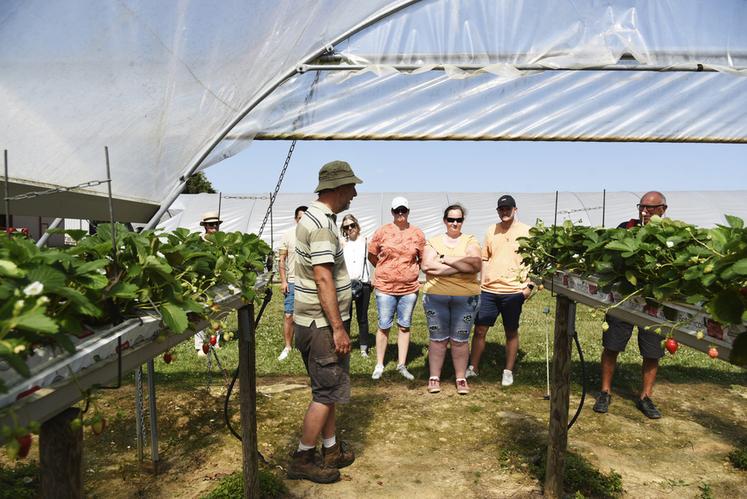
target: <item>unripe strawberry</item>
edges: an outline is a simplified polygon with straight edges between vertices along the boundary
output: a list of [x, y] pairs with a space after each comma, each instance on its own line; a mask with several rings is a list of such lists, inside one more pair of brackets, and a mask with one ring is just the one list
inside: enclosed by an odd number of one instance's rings
[[603, 332], [605, 332], [609, 329], [609, 325], [605, 320], [602, 324], [602, 328]]
[[91, 425], [92, 430], [95, 435], [99, 435], [103, 432], [106, 427], [106, 421], [104, 417], [98, 416], [94, 418], [94, 419]]

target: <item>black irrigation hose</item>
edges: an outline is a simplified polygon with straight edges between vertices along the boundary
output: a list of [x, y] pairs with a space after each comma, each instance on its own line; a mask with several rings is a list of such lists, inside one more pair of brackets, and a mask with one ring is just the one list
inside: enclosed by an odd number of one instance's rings
[[582, 350], [578, 337], [577, 333], [574, 329], [573, 337], [579, 356], [582, 374], [582, 390], [581, 399], [578, 407], [575, 414], [571, 420], [568, 424], [567, 429], [569, 430], [573, 426], [580, 414], [583, 407], [586, 396], [587, 387], [586, 385], [587, 383], [586, 368]]
[[[230, 432], [240, 441], [242, 441], [242, 437], [238, 434], [231, 424], [229, 414], [229, 405], [230, 399], [234, 385], [237, 380], [239, 373], [239, 367], [237, 367], [234, 372], [232, 379], [228, 387], [226, 396], [224, 402], [224, 421]], [[262, 304], [254, 322], [255, 330], [261, 319], [264, 311], [272, 298], [272, 290], [269, 285], [265, 290], [265, 295]], [[258, 449], [257, 454], [259, 458], [264, 464], [269, 465], [268, 462]]]

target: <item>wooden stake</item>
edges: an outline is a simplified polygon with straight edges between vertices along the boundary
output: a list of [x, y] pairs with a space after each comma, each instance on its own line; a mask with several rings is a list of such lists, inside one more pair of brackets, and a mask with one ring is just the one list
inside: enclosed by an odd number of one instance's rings
[[565, 296], [558, 295], [556, 302], [556, 311], [554, 339], [554, 351], [552, 367], [552, 382], [550, 414], [545, 486], [545, 497], [559, 499], [563, 497], [563, 486], [565, 457], [567, 448], [569, 396], [570, 388], [570, 371], [571, 333], [575, 325], [575, 303]]
[[40, 436], [41, 497], [49, 499], [60, 499], [83, 498], [82, 463], [83, 435], [82, 428], [73, 432], [69, 423], [80, 416], [80, 408], [69, 408], [42, 424]]
[[244, 498], [259, 498], [257, 442], [256, 405], [256, 373], [254, 307], [252, 303], [238, 308], [239, 342], [239, 385], [242, 438], [243, 464]]

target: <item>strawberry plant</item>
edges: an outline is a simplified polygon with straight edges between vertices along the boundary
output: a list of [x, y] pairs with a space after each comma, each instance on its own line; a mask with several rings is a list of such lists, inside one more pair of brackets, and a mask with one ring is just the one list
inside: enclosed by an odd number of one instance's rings
[[[721, 324], [740, 324], [747, 321], [747, 232], [741, 219], [726, 215], [727, 224], [708, 229], [700, 228], [678, 221], [654, 216], [647, 225], [628, 229], [615, 228], [611, 229], [577, 226], [568, 221], [561, 226], [549, 227], [539, 223], [530, 230], [530, 236], [519, 241], [524, 263], [530, 268], [530, 272], [540, 277], [548, 277], [559, 271], [576, 273], [586, 277], [594, 277], [602, 291], [609, 292], [613, 286], [624, 296], [641, 295], [650, 302], [647, 311], [652, 314], [658, 313], [658, 304], [667, 301], [679, 301], [701, 306]], [[739, 365], [747, 365], [747, 338], [735, 342], [731, 361]], [[718, 323], [714, 322], [708, 328], [721, 328]]]
[[[37, 248], [32, 241], [17, 233], [0, 239], [0, 358], [23, 376], [31, 375], [24, 360], [39, 346], [58, 346], [72, 352], [74, 347], [70, 337], [86, 335], [86, 325], [100, 326], [119, 322], [149, 311], [160, 315], [166, 328], [175, 333], [183, 333], [191, 320], [206, 318], [220, 308], [214, 303], [214, 291], [217, 286], [226, 286], [247, 300], [255, 299], [254, 286], [257, 274], [270, 251], [269, 247], [255, 235], [220, 232], [204, 236], [181, 228], [167, 234], [154, 231], [130, 232], [122, 225], [116, 225], [116, 253], [112, 249], [111, 225], [100, 225], [97, 235], [88, 236], [82, 231], [64, 231], [76, 241], [76, 245], [68, 248]], [[7, 390], [0, 380], [0, 391]]]

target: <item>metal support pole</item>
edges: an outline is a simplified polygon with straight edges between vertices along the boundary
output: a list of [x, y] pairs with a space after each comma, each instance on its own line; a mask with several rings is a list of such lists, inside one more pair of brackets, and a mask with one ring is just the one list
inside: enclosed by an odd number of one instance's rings
[[257, 442], [256, 405], [256, 373], [254, 307], [251, 303], [238, 309], [239, 357], [239, 387], [242, 435], [244, 498], [259, 498]]
[[138, 461], [141, 464], [144, 460], [144, 432], [143, 403], [142, 366], [139, 366], [135, 372], [135, 376], [136, 394], [135, 399], [136, 417], [136, 441]]
[[154, 362], [152, 358], [147, 362], [148, 376], [148, 388], [150, 429], [151, 439], [151, 458], [154, 473], [158, 473], [158, 464], [159, 460], [158, 447], [158, 434], [157, 411], [156, 404], [155, 375]]
[[558, 295], [556, 301], [556, 317], [554, 337], [554, 351], [552, 367], [553, 375], [551, 397], [546, 472], [544, 491], [546, 497], [556, 499], [564, 497], [563, 490], [565, 459], [567, 447], [569, 398], [570, 390], [570, 365], [572, 332], [575, 328], [575, 315], [576, 311], [575, 302], [564, 296]]
[[603, 195], [602, 214], [602, 219], [601, 224], [604, 229], [605, 225], [605, 221], [606, 203], [606, 189], [603, 190]]
[[7, 148], [4, 152], [4, 196], [5, 218], [5, 227], [11, 227], [12, 223], [10, 211], [9, 188], [8, 160], [8, 153]]
[[55, 218], [51, 224], [50, 224], [45, 232], [36, 243], [36, 246], [40, 248], [44, 246], [51, 235], [49, 231], [58, 227], [62, 222], [64, 218]]
[[117, 246], [116, 239], [116, 231], [114, 219], [113, 208], [112, 183], [110, 168], [110, 164], [108, 146], [105, 146], [106, 172], [107, 176], [108, 196], [108, 205], [110, 222], [113, 253], [113, 259], [114, 275], [116, 275], [118, 271]]

